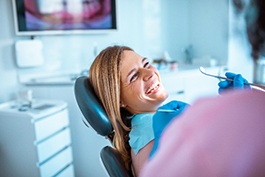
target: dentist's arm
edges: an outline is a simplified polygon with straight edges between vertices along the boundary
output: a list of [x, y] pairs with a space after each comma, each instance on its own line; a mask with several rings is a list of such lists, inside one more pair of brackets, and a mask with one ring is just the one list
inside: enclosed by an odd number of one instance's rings
[[250, 89], [252, 88], [248, 85], [243, 83], [247, 83], [248, 81], [244, 78], [243, 78], [241, 74], [237, 74], [229, 72], [225, 73], [225, 75], [227, 78], [234, 80], [232, 81], [227, 81], [229, 80], [221, 81], [218, 83], [219, 89], [220, 90], [218, 90], [220, 94], [224, 91], [226, 90], [233, 89], [239, 89], [243, 90], [244, 89]]
[[158, 148], [160, 138], [164, 130], [173, 119], [178, 118], [185, 109], [185, 108], [189, 106], [188, 104], [180, 101], [172, 101], [168, 103], [160, 107], [159, 107], [157, 111], [153, 117], [153, 124], [154, 138], [155, 136], [153, 148], [150, 154], [149, 158], [151, 158], [154, 154]]

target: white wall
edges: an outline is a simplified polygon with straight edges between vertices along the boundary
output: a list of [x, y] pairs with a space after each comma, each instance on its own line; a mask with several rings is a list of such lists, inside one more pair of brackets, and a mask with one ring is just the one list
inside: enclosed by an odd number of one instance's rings
[[184, 54], [182, 50], [182, 49], [190, 44], [189, 36], [190, 34], [189, 26], [190, 20], [190, 3], [189, 1], [177, 0], [171, 0], [165, 1], [161, 0], [161, 18], [162, 24], [161, 26], [162, 30], [161, 39], [162, 45], [162, 49], [168, 51], [170, 55], [173, 59], [180, 60], [184, 58]]
[[[142, 1], [118, 0], [117, 3], [117, 16], [118, 30], [115, 32], [100, 34], [89, 34], [67, 35], [45, 36], [37, 36], [36, 39], [39, 39], [43, 42], [45, 63], [42, 67], [25, 71], [24, 69], [18, 71], [21, 73], [29, 72], [37, 72], [41, 71], [46, 72], [51, 72], [61, 70], [79, 70], [88, 69], [95, 57], [94, 54], [94, 48], [96, 45], [98, 53], [107, 46], [117, 44], [123, 45], [127, 45], [131, 47], [137, 51], [144, 54], [145, 52], [145, 48], [142, 43], [143, 37], [143, 28], [141, 15], [142, 13]], [[22, 40], [26, 37], [19, 37], [18, 40]]]
[[200, 58], [208, 56], [211, 56], [215, 58], [221, 62], [219, 63], [225, 64], [227, 60], [228, 56], [228, 49], [227, 45], [228, 35], [228, 0], [220, 0], [216, 1], [210, 0], [202, 0], [198, 1], [194, 0], [189, 0], [185, 1], [181, 0], [171, 0], [163, 1], [161, 0], [161, 7], [162, 11], [161, 15], [162, 21], [162, 50], [168, 50], [172, 57], [178, 60], [183, 59], [184, 55], [182, 50], [189, 45], [193, 45], [193, 53], [195, 58]]
[[[17, 78], [17, 73], [34, 72], [51, 72], [61, 70], [77, 70], [88, 69], [94, 58], [93, 50], [96, 43], [98, 51], [109, 45], [117, 44], [128, 45], [133, 48], [142, 55], [149, 57], [158, 57], [163, 51], [167, 50], [173, 59], [183, 60], [184, 56], [182, 49], [191, 43], [194, 48], [194, 56], [199, 57], [206, 55], [212, 55], [218, 59], [227, 60], [227, 25], [228, 7], [226, 1], [221, 0], [217, 1], [206, 0], [200, 1], [191, 0], [187, 1], [179, 0], [170, 0], [166, 1], [160, 0], [137, 0], [133, 1], [127, 0], [117, 0], [118, 31], [110, 34], [85, 35], [51, 36], [43, 36], [35, 37], [43, 42], [44, 50], [45, 63], [43, 67], [32, 69], [18, 69], [15, 64], [14, 41], [29, 39], [28, 37], [15, 37], [14, 30], [12, 8], [11, 0], [0, 0], [0, 10], [2, 15], [0, 17], [1, 22], [0, 45], [0, 80], [3, 83], [0, 89], [0, 103], [15, 97], [15, 93], [18, 87]], [[153, 34], [152, 38], [150, 38], [150, 33], [156, 30], [159, 32]], [[155, 7], [160, 9], [156, 10], [152, 10], [153, 14], [149, 11]], [[146, 4], [150, 7], [146, 9], [146, 7], [142, 4]], [[159, 23], [150, 22], [151, 17], [154, 21]], [[149, 14], [149, 23], [146, 21]]]
[[193, 45], [194, 49], [194, 53], [195, 57], [200, 57], [206, 55], [210, 55], [215, 58], [222, 61], [224, 65], [226, 63], [228, 55], [227, 56], [228, 50], [227, 46], [228, 34], [228, 0], [220, 0], [216, 1], [210, 0], [202, 0], [198, 1], [190, 0], [190, 5], [189, 9], [190, 17], [189, 25], [190, 35], [189, 42]]
[[1, 0], [0, 3], [0, 19], [1, 23], [0, 34], [0, 84], [1, 82], [0, 91], [0, 103], [8, 100], [15, 97], [14, 93], [18, 85], [17, 80], [16, 69], [14, 61], [14, 53], [13, 44], [15, 39], [14, 37], [14, 33], [13, 22], [12, 24], [13, 18], [11, 8], [11, 1], [7, 0]]

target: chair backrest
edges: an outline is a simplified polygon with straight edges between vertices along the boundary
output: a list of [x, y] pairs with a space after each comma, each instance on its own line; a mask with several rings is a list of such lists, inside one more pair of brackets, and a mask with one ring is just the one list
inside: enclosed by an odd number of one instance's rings
[[109, 175], [112, 177], [133, 177], [132, 171], [130, 170], [126, 170], [123, 160], [119, 152], [114, 148], [109, 146], [105, 146], [101, 151], [100, 153], [101, 159], [104, 165], [107, 170]]
[[103, 107], [101, 103], [96, 95], [92, 86], [89, 81], [88, 77], [84, 76], [82, 76], [76, 79], [74, 90], [77, 103], [82, 113], [86, 120], [95, 131], [99, 134], [103, 136], [108, 136], [112, 134], [113, 130], [113, 128]]
[[[106, 113], [101, 103], [96, 95], [92, 86], [89, 81], [88, 77], [84, 76], [80, 76], [75, 82], [74, 90], [77, 103], [82, 113], [86, 120], [93, 129], [99, 134], [105, 137], [108, 137], [112, 142], [113, 128], [111, 122], [110, 122]], [[100, 155], [103, 163], [108, 173], [112, 177], [129, 177], [133, 176], [131, 170], [126, 170], [125, 165], [120, 153], [114, 148], [109, 146], [105, 146], [101, 151]]]

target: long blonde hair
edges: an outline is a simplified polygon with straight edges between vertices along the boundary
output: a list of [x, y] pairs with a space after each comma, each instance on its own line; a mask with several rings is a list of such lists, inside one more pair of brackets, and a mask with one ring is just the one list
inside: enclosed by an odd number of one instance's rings
[[121, 112], [120, 103], [120, 66], [122, 54], [124, 50], [128, 50], [132, 51], [132, 49], [128, 47], [124, 46], [113, 46], [109, 47], [100, 52], [100, 53], [95, 59], [90, 68], [89, 74], [89, 78], [92, 85], [97, 95], [102, 103], [105, 110], [112, 124], [114, 130], [113, 143], [114, 147], [120, 152], [124, 161], [125, 161], [126, 167], [129, 170], [131, 162], [130, 148], [128, 142], [128, 135], [130, 128], [126, 123]]

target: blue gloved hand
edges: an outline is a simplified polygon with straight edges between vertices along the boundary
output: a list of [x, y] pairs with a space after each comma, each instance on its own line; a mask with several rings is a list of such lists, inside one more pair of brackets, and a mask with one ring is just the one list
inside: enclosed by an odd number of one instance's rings
[[229, 72], [228, 72], [224, 75], [228, 78], [233, 80], [233, 82], [231, 81], [226, 81], [228, 80], [222, 81], [221, 81], [218, 83], [219, 89], [218, 91], [220, 95], [223, 91], [230, 89], [241, 89], [241, 90], [245, 89], [249, 89], [252, 88], [248, 85], [243, 83], [245, 83], [249, 82], [244, 78], [243, 78], [241, 74], [237, 74]]
[[157, 150], [160, 138], [163, 131], [171, 121], [172, 120], [180, 115], [185, 109], [185, 108], [189, 106], [188, 104], [180, 101], [172, 101], [158, 108], [156, 112], [153, 117], [153, 125], [154, 137], [155, 137], [154, 141], [154, 145], [149, 157], [150, 158], [152, 157], [156, 150]]

